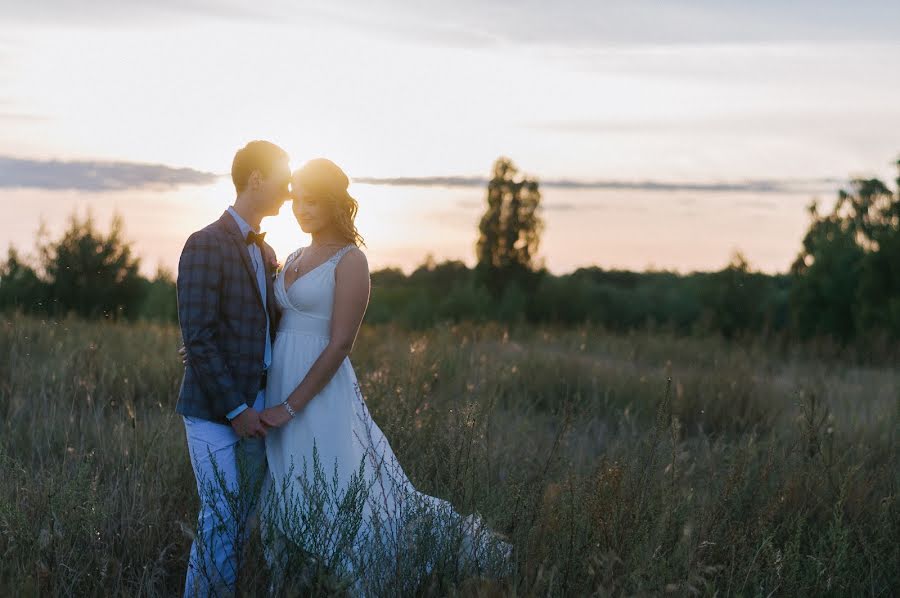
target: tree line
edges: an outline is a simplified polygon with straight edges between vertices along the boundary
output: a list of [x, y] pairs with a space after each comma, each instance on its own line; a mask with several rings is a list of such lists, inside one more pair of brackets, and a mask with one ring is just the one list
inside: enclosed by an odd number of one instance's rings
[[177, 314], [174, 276], [169, 272], [160, 268], [154, 278], [148, 279], [140, 274], [140, 258], [134, 254], [130, 244], [124, 237], [122, 219], [114, 215], [109, 231], [105, 234], [99, 230], [90, 213], [82, 217], [73, 212], [66, 229], [57, 240], [49, 240], [41, 231], [36, 246], [36, 257], [29, 259], [22, 256], [15, 247], [9, 247], [6, 262], [0, 265], [0, 310], [60, 317], [72, 313], [84, 318], [177, 321]]
[[[781, 334], [796, 338], [829, 337], [843, 343], [863, 337], [900, 340], [900, 175], [893, 190], [880, 179], [854, 179], [839, 195], [830, 210], [822, 211], [816, 201], [809, 206], [810, 224], [788, 273], [771, 275], [754, 271], [740, 252], [721, 271], [680, 274], [664, 271], [636, 272], [589, 267], [557, 277], [535, 262], [543, 229], [539, 181], [521, 174], [511, 160], [501, 157], [494, 165], [475, 249], [478, 264], [472, 269], [459, 261], [436, 262], [430, 257], [408, 276], [396, 268], [372, 272], [372, 299], [365, 319], [370, 323], [393, 322], [422, 328], [444, 321], [490, 321], [571, 324], [588, 322], [619, 331], [659, 326], [680, 333], [715, 333], [727, 336]], [[100, 232], [90, 217], [72, 216], [66, 231], [56, 240], [39, 240], [36, 259], [26, 260], [12, 246], [0, 268], [0, 310], [59, 316], [71, 313], [87, 318], [177, 320], [173, 275], [161, 269], [152, 280], [140, 275], [140, 262], [123, 236], [121, 219], [115, 217], [108, 233]]]

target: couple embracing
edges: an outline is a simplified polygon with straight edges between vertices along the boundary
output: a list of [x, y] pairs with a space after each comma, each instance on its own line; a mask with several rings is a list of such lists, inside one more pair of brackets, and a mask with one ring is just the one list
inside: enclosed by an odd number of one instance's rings
[[[236, 153], [231, 170], [237, 197], [217, 221], [189, 236], [179, 262], [177, 285], [179, 318], [184, 343], [185, 373], [176, 409], [183, 416], [189, 452], [201, 500], [197, 531], [189, 556], [185, 596], [230, 595], [234, 593], [243, 547], [258, 520], [274, 592], [304, 563], [326, 561], [348, 579], [352, 594], [377, 593], [376, 567], [366, 567], [375, 554], [392, 560], [423, 535], [445, 545], [451, 541], [461, 566], [482, 569], [488, 561], [508, 563], [511, 547], [483, 525], [477, 515], [461, 517], [448, 502], [414, 490], [384, 435], [370, 417], [349, 358], [368, 303], [370, 288], [368, 265], [354, 221], [359, 204], [348, 192], [349, 179], [339, 167], [325, 159], [312, 160], [292, 173], [287, 153], [275, 144], [254, 140]], [[289, 199], [301, 230], [311, 235], [311, 244], [292, 252], [279, 272], [276, 257], [260, 229], [262, 218], [277, 215]], [[421, 575], [433, 564], [424, 558]]]

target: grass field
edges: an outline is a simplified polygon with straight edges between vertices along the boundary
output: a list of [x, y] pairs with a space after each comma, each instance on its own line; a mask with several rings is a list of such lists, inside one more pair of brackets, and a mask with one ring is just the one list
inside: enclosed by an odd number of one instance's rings
[[[448, 326], [415, 333], [386, 325], [364, 328], [351, 357], [369, 407], [419, 489], [449, 499], [463, 513], [477, 511], [515, 543], [514, 575], [494, 582], [437, 570], [415, 589], [419, 595], [548, 595], [891, 596], [900, 588], [898, 425], [900, 421], [900, 367], [860, 365], [804, 349], [645, 332], [618, 336], [588, 327], [573, 329]], [[174, 325], [88, 323], [73, 319], [55, 322], [8, 316], [0, 324], [0, 586], [3, 595], [174, 596], [181, 592], [198, 502], [181, 421], [173, 410], [182, 368], [175, 352], [181, 341]], [[264, 594], [267, 575], [257, 539], [242, 570], [241, 591], [246, 595]], [[329, 593], [331, 585], [315, 579], [307, 593]]]

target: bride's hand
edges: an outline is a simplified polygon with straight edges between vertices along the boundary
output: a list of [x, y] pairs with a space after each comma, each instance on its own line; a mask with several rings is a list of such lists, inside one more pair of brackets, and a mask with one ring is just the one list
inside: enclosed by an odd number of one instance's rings
[[263, 424], [270, 428], [277, 428], [282, 426], [292, 419], [291, 418], [284, 406], [280, 404], [265, 409], [258, 415]]

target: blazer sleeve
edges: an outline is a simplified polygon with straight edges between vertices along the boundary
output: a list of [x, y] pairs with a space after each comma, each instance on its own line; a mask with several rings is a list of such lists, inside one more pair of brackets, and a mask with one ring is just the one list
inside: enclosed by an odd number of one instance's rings
[[187, 241], [179, 261], [177, 283], [178, 314], [189, 366], [193, 369], [199, 384], [214, 410], [214, 416], [224, 416], [245, 403], [220, 351], [217, 323], [222, 290], [223, 258], [220, 243], [209, 231], [200, 231], [191, 235]]

